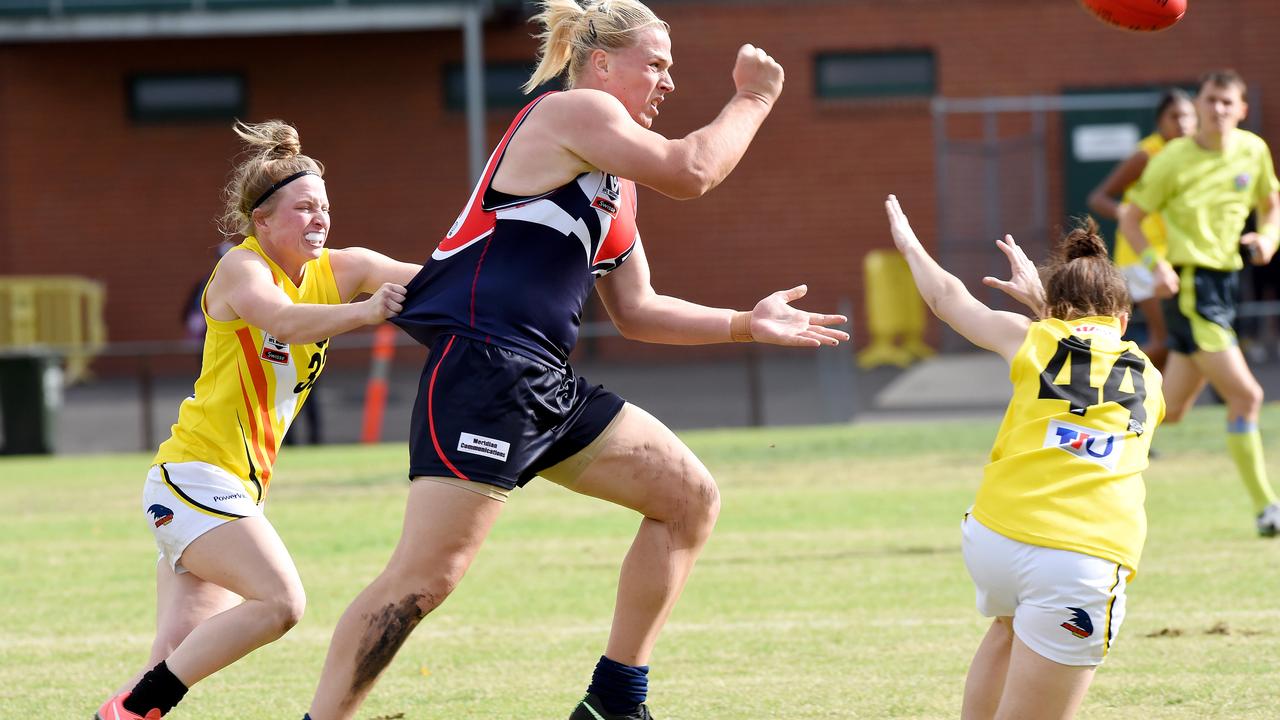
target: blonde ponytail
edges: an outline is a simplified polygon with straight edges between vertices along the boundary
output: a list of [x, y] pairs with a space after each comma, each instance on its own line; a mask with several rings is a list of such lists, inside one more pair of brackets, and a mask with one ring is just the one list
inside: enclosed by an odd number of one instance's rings
[[571, 89], [594, 49], [617, 50], [634, 45], [636, 31], [655, 25], [669, 32], [669, 25], [661, 20], [646, 6], [637, 0], [588, 0], [585, 6], [574, 0], [538, 0], [539, 12], [530, 19], [541, 25], [544, 30], [536, 36], [541, 40], [538, 66], [522, 89], [527, 94], [539, 86], [566, 73], [564, 85]]

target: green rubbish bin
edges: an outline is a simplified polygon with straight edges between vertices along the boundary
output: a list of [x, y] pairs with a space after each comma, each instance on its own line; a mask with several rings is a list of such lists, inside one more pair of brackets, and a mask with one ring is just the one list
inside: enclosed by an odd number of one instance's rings
[[4, 455], [53, 453], [56, 416], [62, 400], [63, 375], [60, 358], [50, 353], [21, 351], [0, 354], [0, 435], [3, 439], [0, 452]]

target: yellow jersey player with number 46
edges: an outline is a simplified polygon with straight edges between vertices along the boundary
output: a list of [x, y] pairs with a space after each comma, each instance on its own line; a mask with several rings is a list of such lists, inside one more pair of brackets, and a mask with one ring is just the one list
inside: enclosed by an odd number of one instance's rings
[[895, 244], [907, 260], [921, 294], [937, 316], [977, 346], [997, 353], [1009, 362], [1013, 393], [974, 505], [962, 524], [964, 559], [975, 585], [979, 611], [995, 620], [972, 660], [965, 687], [962, 718], [1071, 718], [1082, 703], [1094, 673], [1110, 649], [1124, 618], [1126, 585], [1136, 573], [1146, 533], [1143, 478], [1153, 434], [1165, 413], [1160, 374], [1135, 343], [1121, 339], [1128, 323], [1130, 302], [1124, 279], [1112, 264], [1092, 219], [1068, 233], [1051, 263], [1040, 274], [1010, 235], [997, 243], [1011, 263], [1011, 280], [983, 279], [1032, 308], [1041, 320], [988, 308], [926, 253], [893, 195], [885, 203]]

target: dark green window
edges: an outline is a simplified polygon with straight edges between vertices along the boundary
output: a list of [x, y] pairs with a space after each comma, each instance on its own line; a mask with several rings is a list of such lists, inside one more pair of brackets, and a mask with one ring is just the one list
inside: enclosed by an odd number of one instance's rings
[[[484, 68], [485, 99], [487, 109], [506, 109], [522, 107], [543, 92], [561, 89], [562, 85], [557, 79], [544, 84], [526, 96], [520, 89], [533, 72], [535, 66], [521, 62], [496, 62], [486, 64]], [[460, 64], [446, 66], [444, 84], [446, 108], [455, 111], [464, 111], [466, 106], [466, 90], [465, 67]]]
[[845, 52], [828, 52], [818, 54], [815, 59], [816, 96], [824, 98], [928, 97], [934, 95], [936, 88], [936, 74], [935, 59], [932, 51], [902, 51], [867, 53]]
[[238, 74], [226, 73], [202, 74], [153, 74], [131, 76], [126, 83], [130, 117], [136, 122], [155, 122], [196, 120], [227, 121], [244, 115], [246, 106], [246, 92], [244, 78]]

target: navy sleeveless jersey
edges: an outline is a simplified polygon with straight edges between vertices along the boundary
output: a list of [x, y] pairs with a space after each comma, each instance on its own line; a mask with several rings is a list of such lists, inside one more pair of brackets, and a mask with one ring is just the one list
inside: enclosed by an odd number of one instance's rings
[[427, 347], [441, 334], [454, 334], [496, 344], [557, 367], [564, 367], [577, 340], [583, 307], [596, 279], [624, 263], [637, 241], [635, 184], [598, 170], [581, 174], [567, 184], [533, 197], [510, 196], [489, 187], [510, 140], [545, 94], [532, 102], [519, 113], [494, 151], [463, 212], [416, 277], [409, 283], [403, 311], [391, 320]]

